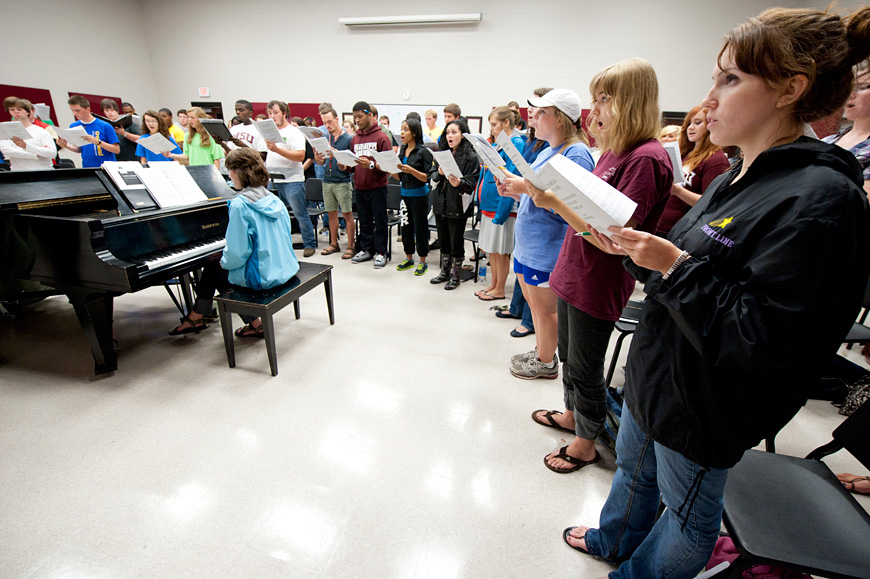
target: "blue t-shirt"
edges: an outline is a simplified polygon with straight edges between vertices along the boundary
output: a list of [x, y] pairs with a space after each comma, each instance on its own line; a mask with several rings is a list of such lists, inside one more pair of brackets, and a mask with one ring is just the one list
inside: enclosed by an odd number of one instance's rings
[[[167, 161], [172, 161], [173, 159], [165, 157], [161, 154], [155, 153], [146, 148], [140, 144], [137, 144], [135, 155], [140, 158], [145, 157], [148, 163]], [[170, 152], [176, 154], [183, 154], [175, 139], [170, 135], [168, 139], [176, 148]], [[140, 137], [139, 141], [140, 141], [152, 135], [146, 134]]]
[[[515, 241], [514, 258], [525, 266], [542, 271], [553, 272], [568, 227], [567, 223], [559, 216], [548, 210], [538, 208], [528, 195], [523, 195], [520, 204], [515, 227]], [[595, 163], [589, 149], [584, 143], [576, 143], [563, 150], [561, 154], [589, 171], [593, 171]], [[549, 147], [542, 150], [532, 164], [532, 168], [536, 171], [559, 152], [560, 147], [555, 148]]]
[[[99, 139], [108, 144], [115, 144], [119, 142], [117, 135], [113, 127], [104, 121], [95, 118], [89, 123], [85, 124], [80, 121], [76, 121], [70, 125], [70, 129], [77, 126], [82, 126], [88, 134]], [[107, 151], [102, 146], [98, 147], [92, 144], [81, 147], [82, 167], [97, 167], [101, 166], [103, 162], [108, 161], [115, 162], [116, 158], [115, 154]]]

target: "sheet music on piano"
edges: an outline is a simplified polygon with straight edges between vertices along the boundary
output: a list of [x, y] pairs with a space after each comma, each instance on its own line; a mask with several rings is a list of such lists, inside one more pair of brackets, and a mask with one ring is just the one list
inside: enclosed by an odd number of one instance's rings
[[140, 166], [135, 172], [156, 202], [162, 208], [167, 208], [194, 204], [208, 200], [206, 195], [193, 179], [185, 167], [175, 162], [155, 163], [147, 168]]

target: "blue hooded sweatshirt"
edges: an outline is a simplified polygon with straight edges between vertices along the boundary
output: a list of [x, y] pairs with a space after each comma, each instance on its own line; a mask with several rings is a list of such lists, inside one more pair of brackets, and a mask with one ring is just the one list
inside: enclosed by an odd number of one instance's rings
[[290, 219], [283, 202], [263, 187], [250, 187], [244, 189], [235, 197], [229, 201], [229, 222], [226, 233], [226, 243], [221, 260], [221, 266], [228, 271], [228, 278], [231, 284], [259, 290], [268, 289], [284, 284], [298, 272], [299, 266], [292, 244]]

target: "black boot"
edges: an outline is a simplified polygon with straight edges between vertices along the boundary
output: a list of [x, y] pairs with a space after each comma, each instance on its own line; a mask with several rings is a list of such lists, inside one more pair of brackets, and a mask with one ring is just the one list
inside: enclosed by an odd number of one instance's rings
[[462, 268], [463, 259], [458, 258], [454, 258], [450, 281], [445, 285], [445, 290], [452, 290], [456, 288], [460, 285], [460, 272]]
[[438, 276], [435, 277], [430, 280], [430, 284], [437, 284], [446, 282], [450, 279], [451, 271], [451, 266], [452, 260], [450, 256], [441, 255], [441, 270]]

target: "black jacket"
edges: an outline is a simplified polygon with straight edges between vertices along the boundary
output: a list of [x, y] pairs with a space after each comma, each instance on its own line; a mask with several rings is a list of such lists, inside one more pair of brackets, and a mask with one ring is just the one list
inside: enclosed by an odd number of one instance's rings
[[[421, 143], [417, 143], [408, 157], [407, 165], [427, 175], [427, 182], [422, 182], [412, 175], [407, 173], [399, 173], [401, 186], [406, 189], [414, 189], [422, 187], [427, 183], [433, 172], [438, 172], [433, 166], [433, 156], [431, 151]], [[400, 149], [398, 155], [400, 160], [404, 158], [407, 145], [403, 144]]]
[[848, 151], [806, 137], [794, 143], [773, 148], [762, 154], [741, 180], [731, 186], [741, 164], [716, 179], [698, 203], [672, 228], [668, 239], [693, 256], [666, 280], [656, 271], [643, 288], [648, 295], [638, 329], [633, 338], [626, 373], [626, 400], [633, 417], [651, 438], [705, 467], [729, 468], [738, 462], [746, 450], [779, 431], [806, 402], [809, 388], [817, 381], [824, 365], [831, 359], [858, 313], [866, 285], [870, 261], [870, 212], [858, 163]]
[[437, 171], [439, 165], [436, 161], [433, 179], [436, 183], [435, 196], [433, 202], [433, 213], [439, 216], [451, 218], [467, 218], [473, 214], [473, 204], [469, 204], [468, 209], [463, 212], [462, 203], [462, 195], [473, 195], [478, 179], [480, 170], [480, 162], [472, 146], [466, 140], [463, 143], [454, 154], [454, 159], [463, 175], [457, 188], [453, 187], [445, 175], [440, 175]]

